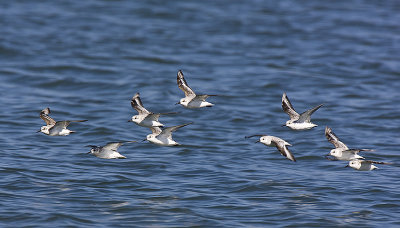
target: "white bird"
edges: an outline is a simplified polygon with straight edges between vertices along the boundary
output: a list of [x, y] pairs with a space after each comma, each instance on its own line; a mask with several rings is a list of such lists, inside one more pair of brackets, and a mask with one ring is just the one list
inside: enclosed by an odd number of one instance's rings
[[321, 104], [300, 114], [297, 113], [293, 107], [289, 99], [286, 94], [287, 93], [283, 93], [282, 100], [282, 105], [283, 111], [287, 113], [289, 115], [290, 119], [291, 120], [286, 121], [285, 125], [283, 126], [286, 126], [294, 130], [305, 130], [310, 129], [319, 125], [317, 125], [311, 122], [311, 115], [323, 105], [324, 104]]
[[325, 131], [325, 135], [328, 141], [334, 145], [336, 149], [332, 149], [329, 154], [325, 155], [328, 156], [330, 155], [334, 157], [338, 160], [343, 160], [348, 161], [358, 159], [363, 159], [365, 158], [357, 154], [362, 151], [374, 151], [370, 149], [349, 149], [344, 143], [340, 141], [338, 137], [333, 133], [332, 129], [327, 126], [326, 125]]
[[105, 159], [125, 159], [126, 157], [120, 154], [117, 150], [123, 143], [132, 143], [137, 141], [127, 141], [123, 142], [110, 142], [103, 146], [88, 145], [88, 147], [91, 147], [90, 153], [89, 151], [88, 154], [92, 154], [96, 156], [97, 157]]
[[179, 88], [185, 93], [185, 97], [180, 99], [180, 101], [175, 104], [180, 104], [185, 107], [188, 108], [212, 107], [214, 104], [211, 103], [206, 101], [207, 98], [211, 96], [217, 96], [215, 95], [196, 95], [195, 93], [188, 85], [181, 70], [179, 70], [177, 74], [177, 83]]
[[68, 125], [72, 122], [84, 122], [88, 120], [74, 120], [56, 121], [47, 114], [51, 113], [49, 108], [44, 108], [40, 113], [40, 118], [45, 121], [46, 125], [47, 126], [42, 126], [40, 130], [36, 132], [42, 132], [47, 135], [54, 136], [65, 136], [75, 132], [68, 129], [67, 130]]
[[367, 160], [351, 160], [347, 166], [345, 167], [350, 167], [356, 170], [361, 171], [370, 171], [376, 169], [378, 169], [378, 167], [372, 164], [390, 164], [392, 163], [380, 162], [373, 161]]
[[147, 135], [146, 139], [144, 140], [147, 140], [155, 144], [165, 146], [175, 146], [180, 145], [180, 144], [173, 140], [172, 137], [172, 132], [176, 131], [178, 129], [187, 125], [192, 124], [190, 123], [186, 123], [188, 124], [183, 124], [181, 125], [163, 128], [162, 129], [159, 127], [153, 127], [151, 128], [152, 132], [152, 134]]
[[256, 143], [260, 142], [267, 146], [272, 147], [276, 147], [281, 154], [288, 159], [292, 161], [296, 162], [296, 160], [292, 153], [291, 153], [287, 147], [292, 145], [280, 138], [274, 136], [264, 135], [254, 135], [250, 136], [246, 136], [245, 138], [250, 138], [256, 136], [261, 136], [260, 138]]
[[158, 120], [161, 115], [175, 114], [177, 114], [173, 112], [167, 113], [155, 113], [151, 112], [144, 108], [140, 98], [140, 94], [136, 93], [132, 98], [131, 103], [132, 108], [136, 110], [139, 114], [137, 115], [132, 116], [131, 120], [128, 120], [128, 122], [133, 122], [140, 126], [147, 127], [160, 127], [165, 126]]

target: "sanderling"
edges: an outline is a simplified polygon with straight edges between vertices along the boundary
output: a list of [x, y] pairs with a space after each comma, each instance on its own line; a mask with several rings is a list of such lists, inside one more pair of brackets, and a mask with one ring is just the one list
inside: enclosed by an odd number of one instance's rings
[[46, 125], [47, 126], [42, 126], [40, 130], [36, 132], [42, 132], [47, 135], [54, 136], [65, 136], [75, 132], [68, 129], [67, 130], [68, 125], [72, 122], [84, 122], [88, 120], [74, 120], [56, 121], [47, 114], [51, 113], [49, 108], [44, 108], [40, 113], [40, 118], [45, 121]]
[[380, 162], [373, 161], [367, 160], [351, 160], [347, 166], [345, 167], [350, 167], [356, 170], [361, 171], [370, 171], [376, 169], [378, 169], [378, 167], [372, 164], [386, 164], [388, 165], [392, 163]]
[[290, 119], [291, 120], [288, 120], [284, 126], [286, 126], [294, 130], [305, 130], [310, 129], [317, 126], [317, 125], [311, 122], [311, 115], [323, 105], [324, 104], [321, 104], [300, 114], [297, 113], [293, 107], [286, 94], [287, 93], [283, 93], [282, 100], [282, 105], [283, 111], [287, 113], [289, 115]]
[[177, 74], [177, 79], [178, 87], [185, 93], [185, 97], [179, 100], [181, 101], [175, 104], [180, 104], [183, 106], [187, 108], [193, 108], [210, 107], [214, 105], [214, 104], [207, 102], [206, 99], [207, 98], [211, 96], [217, 96], [215, 95], [196, 95], [195, 93], [188, 85], [181, 70], [179, 70]]
[[160, 115], [176, 114], [175, 112], [165, 113], [155, 113], [151, 112], [144, 108], [140, 98], [140, 94], [136, 93], [132, 98], [131, 103], [132, 108], [136, 110], [139, 114], [137, 115], [132, 116], [131, 120], [128, 120], [128, 122], [133, 122], [140, 126], [147, 127], [160, 127], [164, 126], [163, 124], [158, 121]]
[[329, 154], [325, 155], [328, 156], [330, 155], [334, 157], [338, 160], [343, 160], [348, 161], [356, 159], [363, 159], [365, 158], [357, 154], [362, 151], [374, 151], [370, 149], [349, 149], [344, 143], [340, 141], [338, 137], [333, 133], [332, 129], [327, 126], [326, 125], [325, 131], [325, 135], [328, 141], [334, 145], [336, 149], [332, 149]]
[[256, 143], [260, 142], [270, 147], [276, 147], [282, 155], [289, 159], [290, 160], [296, 162], [296, 160], [294, 156], [292, 154], [287, 147], [288, 146], [293, 146], [281, 138], [279, 138], [274, 136], [264, 135], [253, 135], [251, 136], [247, 136], [244, 138], [250, 138], [256, 136], [261, 136], [260, 138]]
[[105, 159], [125, 159], [126, 157], [122, 155], [118, 152], [117, 151], [118, 148], [125, 143], [132, 143], [137, 141], [125, 141], [123, 142], [110, 142], [103, 146], [88, 145], [88, 147], [91, 147], [91, 149], [88, 153], [95, 155], [97, 157]]
[[144, 140], [147, 140], [155, 144], [165, 146], [175, 146], [180, 145], [180, 144], [173, 140], [172, 137], [172, 132], [176, 131], [178, 129], [187, 125], [191, 124], [192, 123], [187, 123], [185, 124], [164, 128], [156, 127], [151, 127], [152, 133], [152, 134], [147, 135], [146, 139]]

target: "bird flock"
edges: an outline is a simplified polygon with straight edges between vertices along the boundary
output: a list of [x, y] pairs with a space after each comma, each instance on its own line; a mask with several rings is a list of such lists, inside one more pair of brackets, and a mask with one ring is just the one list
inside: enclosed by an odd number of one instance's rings
[[[154, 113], [147, 110], [143, 105], [139, 93], [136, 93], [131, 100], [131, 107], [139, 113], [133, 116], [128, 122], [132, 122], [142, 127], [149, 128], [152, 133], [147, 135], [143, 141], [148, 141], [157, 145], [166, 146], [177, 146], [181, 145], [172, 138], [172, 133], [179, 129], [193, 123], [191, 122], [175, 126], [165, 127], [159, 120], [160, 116], [178, 114], [177, 112], [159, 113]], [[328, 141], [333, 144], [335, 148], [330, 151], [325, 157], [330, 160], [335, 161], [349, 161], [347, 166], [360, 171], [369, 171], [379, 168], [373, 164], [391, 164], [386, 162], [381, 162], [366, 160], [357, 153], [363, 152], [374, 151], [370, 149], [350, 149], [333, 133], [332, 129], [326, 126], [325, 131], [325, 135]], [[322, 104], [318, 105], [300, 114], [296, 112], [286, 93], [282, 94], [282, 108], [284, 112], [288, 114], [290, 119], [283, 125], [293, 130], [308, 130], [318, 126], [311, 122], [311, 115], [324, 105]], [[194, 109], [213, 106], [215, 105], [205, 100], [209, 97], [218, 95], [197, 95], [188, 85], [181, 70], [177, 72], [177, 83], [179, 88], [184, 92], [185, 96], [177, 103], [188, 109]], [[76, 132], [66, 128], [73, 122], [84, 122], [88, 120], [70, 120], [56, 121], [49, 116], [50, 112], [50, 108], [45, 108], [40, 113], [40, 118], [47, 124], [38, 131], [50, 136], [66, 136]], [[121, 141], [117, 142], [110, 142], [103, 146], [87, 145], [92, 148], [87, 152], [99, 158], [108, 159], [125, 159], [126, 157], [120, 154], [117, 150], [120, 146], [126, 143], [133, 143], [137, 141]], [[296, 162], [295, 158], [288, 148], [291, 144], [284, 140], [278, 137], [264, 134], [257, 134], [249, 136], [245, 136], [245, 138], [260, 137], [257, 141], [267, 146], [277, 148], [281, 155], [294, 162]]]

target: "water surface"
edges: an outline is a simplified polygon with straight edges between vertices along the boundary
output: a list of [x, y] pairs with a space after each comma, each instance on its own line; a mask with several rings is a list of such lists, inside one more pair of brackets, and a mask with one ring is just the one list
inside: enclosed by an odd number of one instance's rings
[[[400, 197], [399, 182], [400, 78], [399, 37], [400, 6], [397, 1], [374, 2], [357, 0], [329, 2], [315, 1], [146, 1], [90, 1], [16, 1], [0, 3], [0, 119], [1, 123], [0, 140], [2, 158], [0, 162], [0, 222], [3, 227], [43, 226], [112, 227], [197, 227], [333, 226], [399, 227]], [[195, 122], [175, 132], [174, 137], [183, 147], [160, 147], [146, 142], [124, 145], [118, 150], [129, 159], [119, 160], [103, 160], [87, 154], [89, 144], [101, 145], [111, 141], [144, 139], [149, 130], [127, 122], [135, 112], [130, 105], [130, 98], [139, 91], [145, 107], [154, 112], [179, 111], [178, 115], [166, 116], [161, 119], [167, 126]], [[331, 148], [324, 135], [324, 126], [329, 126], [350, 147], [376, 149], [363, 155], [368, 159], [391, 162], [395, 165], [378, 165], [380, 169], [372, 172], [360, 172], [344, 167], [347, 162], [332, 162], [323, 158]], [[308, 131], [294, 131], [280, 126], [289, 118], [281, 109], [281, 95], [287, 93], [297, 111], [301, 112], [320, 103], [325, 105], [313, 115], [313, 121], [320, 126]], [[190, 110], [174, 105], [183, 95], [176, 85], [176, 74], [179, 69], [183, 71], [190, 86], [198, 93], [219, 94], [209, 99], [215, 106], [207, 109]], [[38, 112], [48, 106], [56, 120], [73, 119], [89, 119], [84, 123], [73, 123], [69, 128], [78, 132], [66, 137], [50, 137], [36, 132], [43, 124]], [[275, 150], [243, 137], [255, 134], [269, 134], [283, 138], [292, 144], [291, 149], [298, 162], [288, 161]]]

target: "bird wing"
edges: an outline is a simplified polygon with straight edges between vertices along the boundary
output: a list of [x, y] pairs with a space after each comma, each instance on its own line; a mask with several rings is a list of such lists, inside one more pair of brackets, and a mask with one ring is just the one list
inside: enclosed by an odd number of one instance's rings
[[364, 162], [374, 164], [384, 164], [389, 165], [393, 163], [384, 162], [381, 162], [369, 160], [365, 160], [361, 161]]
[[62, 130], [67, 128], [67, 127], [70, 123], [70, 121], [57, 121], [54, 126], [49, 129], [49, 133], [52, 134], [52, 132], [58, 132], [62, 131]]
[[71, 122], [84, 122], [88, 120], [66, 120], [64, 121], [57, 121], [54, 126], [49, 129], [50, 132], [54, 131], [58, 131], [57, 132], [67, 128]]
[[107, 143], [104, 147], [103, 145], [103, 149], [108, 150], [118, 151], [116, 150], [124, 143], [122, 142], [111, 142]]
[[146, 120], [147, 119], [155, 121], [159, 121], [158, 120], [161, 115], [171, 115], [179, 113], [177, 112], [170, 112], [166, 113], [151, 113], [146, 116]]
[[216, 95], [196, 95], [193, 99], [192, 101], [196, 101], [196, 100], [200, 101], [204, 101], [209, 97], [214, 96], [218, 96]]
[[159, 127], [150, 127], [151, 130], [153, 134], [155, 134], [159, 135], [162, 131], [163, 130]]
[[336, 149], [337, 148], [343, 148], [347, 150], [348, 150], [348, 147], [342, 142], [339, 139], [333, 132], [332, 129], [327, 126], [326, 125], [325, 131], [325, 135], [328, 141], [334, 145]]
[[300, 114], [299, 119], [298, 118], [297, 122], [305, 122], [309, 123], [311, 119], [311, 115], [322, 106], [324, 105], [322, 104], [319, 105], [314, 107]]
[[349, 148], [351, 149], [347, 149], [343, 151], [342, 150], [342, 154], [344, 152], [346, 152], [354, 154], [358, 154], [360, 152], [373, 151], [375, 150], [369, 149], [355, 149]]
[[181, 70], [179, 70], [177, 74], [177, 83], [179, 88], [184, 92], [186, 97], [190, 97], [194, 98], [196, 95], [195, 93], [188, 85]]
[[172, 137], [172, 132], [176, 131], [178, 129], [187, 125], [191, 124], [193, 123], [188, 123], [184, 124], [175, 126], [169, 127], [164, 128], [160, 134], [161, 137], [170, 138]]
[[296, 160], [292, 153], [289, 150], [285, 144], [285, 142], [283, 141], [278, 141], [276, 142], [275, 140], [275, 144], [280, 153], [287, 158], [292, 161], [296, 162]]
[[50, 109], [48, 108], [43, 109], [40, 113], [40, 118], [45, 121], [46, 125], [52, 125], [56, 124], [56, 121], [48, 115], [50, 113]]
[[298, 119], [300, 116], [295, 110], [292, 105], [289, 99], [286, 94], [287, 93], [283, 93], [282, 100], [282, 107], [284, 112], [288, 114], [291, 120], [296, 119]]
[[144, 107], [142, 103], [140, 98], [140, 94], [138, 93], [136, 93], [132, 98], [131, 100], [131, 104], [132, 108], [136, 110], [139, 114], [140, 115], [151, 114], [151, 112], [150, 112], [146, 109]]
[[158, 121], [159, 118], [161, 114], [159, 113], [153, 113], [148, 115], [147, 114], [146, 119], [148, 119], [154, 121]]

